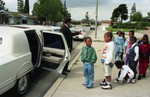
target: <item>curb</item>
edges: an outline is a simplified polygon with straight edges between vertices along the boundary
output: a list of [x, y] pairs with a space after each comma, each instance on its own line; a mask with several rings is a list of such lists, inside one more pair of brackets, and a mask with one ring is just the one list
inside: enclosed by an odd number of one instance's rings
[[[67, 76], [68, 75], [60, 75], [59, 77], [49, 90], [48, 90], [44, 96], [45, 97], [52, 97], [55, 92], [60, 85]], [[77, 55], [70, 64], [68, 68], [69, 69], [71, 70], [73, 67], [73, 65], [80, 56], [81, 54], [81, 49], [80, 51], [80, 53], [79, 51]], [[84, 42], [82, 43], [78, 46], [77, 47], [76, 49], [80, 49], [82, 48], [84, 44]], [[89, 35], [89, 36], [93, 36], [91, 35], [94, 34], [94, 31], [90, 34]]]

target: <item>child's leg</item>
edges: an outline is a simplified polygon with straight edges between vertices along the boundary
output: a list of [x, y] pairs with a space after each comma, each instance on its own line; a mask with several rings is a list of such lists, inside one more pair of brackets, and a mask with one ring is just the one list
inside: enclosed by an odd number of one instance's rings
[[88, 85], [89, 83], [88, 77], [87, 74], [88, 73], [87, 68], [88, 64], [87, 66], [87, 62], [84, 63], [84, 69], [83, 67], [84, 71], [85, 81], [85, 85]]
[[143, 63], [143, 67], [144, 71], [143, 69], [143, 75], [146, 75], [147, 67], [148, 69], [149, 60], [142, 60], [144, 61]]
[[126, 54], [125, 63], [126, 66], [128, 63], [129, 58], [129, 54]]
[[142, 59], [139, 59], [139, 75], [142, 75], [144, 70], [142, 69], [144, 69], [143, 65], [144, 66]]
[[134, 75], [133, 79], [137, 78], [136, 77], [137, 72], [136, 69], [137, 65], [137, 61], [133, 61], [129, 60], [129, 66], [134, 73]]
[[87, 72], [89, 82], [88, 87], [93, 87], [94, 81], [94, 65], [91, 65], [89, 62], [88, 67], [88, 74]]
[[111, 76], [106, 76], [107, 82], [107, 84], [111, 84]]

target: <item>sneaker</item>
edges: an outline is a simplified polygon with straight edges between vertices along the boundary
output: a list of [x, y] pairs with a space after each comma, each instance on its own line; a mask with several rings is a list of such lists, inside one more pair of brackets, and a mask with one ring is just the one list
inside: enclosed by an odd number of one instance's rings
[[112, 88], [111, 84], [107, 84], [108, 85], [104, 86], [100, 87], [103, 89], [112, 89]]
[[118, 81], [116, 80], [114, 80], [114, 83], [118, 83]]
[[82, 85], [86, 87], [87, 85], [83, 83]]
[[129, 83], [131, 82], [131, 79], [129, 77], [126, 82]]
[[99, 84], [103, 86], [107, 85], [107, 82], [106, 84], [105, 79]]
[[90, 89], [94, 87], [92, 87], [86, 86], [86, 89]]
[[138, 80], [142, 80], [140, 79], [142, 78], [140, 74], [138, 77]]
[[145, 78], [145, 75], [143, 75], [143, 78]]
[[135, 83], [135, 81], [137, 80], [133, 79], [132, 78], [131, 83]]

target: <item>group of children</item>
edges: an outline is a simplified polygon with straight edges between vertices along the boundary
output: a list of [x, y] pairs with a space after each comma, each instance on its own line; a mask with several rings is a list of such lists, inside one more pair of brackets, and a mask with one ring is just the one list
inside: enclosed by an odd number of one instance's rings
[[[136, 70], [138, 62], [139, 62], [139, 73], [138, 80], [146, 76], [146, 72], [148, 67], [150, 52], [150, 45], [148, 39], [148, 35], [145, 34], [140, 42], [141, 43], [137, 42], [137, 38], [134, 36], [134, 32], [132, 29], [129, 33], [129, 38], [125, 40], [124, 34], [122, 31], [118, 31], [117, 34], [118, 36], [114, 38], [112, 33], [111, 31], [104, 34], [104, 39], [106, 43], [106, 44], [103, 50], [102, 55], [101, 63], [103, 64], [103, 69], [105, 74], [105, 78], [104, 79], [100, 84], [102, 89], [112, 89], [111, 81], [111, 77], [112, 69], [114, 65], [115, 64], [118, 69], [120, 69], [119, 73], [118, 74], [118, 78], [113, 82], [117, 83], [120, 82], [121, 84], [124, 79], [128, 82], [126, 83], [132, 82], [130, 83], [135, 83], [136, 79], [137, 70]], [[87, 88], [91, 88], [93, 87], [94, 79], [94, 63], [96, 62], [97, 58], [96, 52], [94, 48], [91, 46], [92, 42], [92, 39], [89, 37], [88, 36], [85, 40], [86, 46], [85, 46], [82, 48], [81, 59], [84, 65], [84, 69], [85, 83], [82, 84]], [[124, 51], [126, 55], [125, 62], [125, 64], [123, 60], [123, 55]]]

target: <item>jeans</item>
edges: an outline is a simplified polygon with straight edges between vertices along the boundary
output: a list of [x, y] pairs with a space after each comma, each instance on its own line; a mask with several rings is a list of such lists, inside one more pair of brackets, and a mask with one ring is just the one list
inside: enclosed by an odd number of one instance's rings
[[122, 52], [115, 52], [115, 55], [117, 62], [121, 57]]
[[93, 87], [94, 81], [94, 64], [90, 64], [89, 62], [85, 62], [84, 64], [84, 68], [82, 69], [84, 69], [85, 83], [88, 87]]

